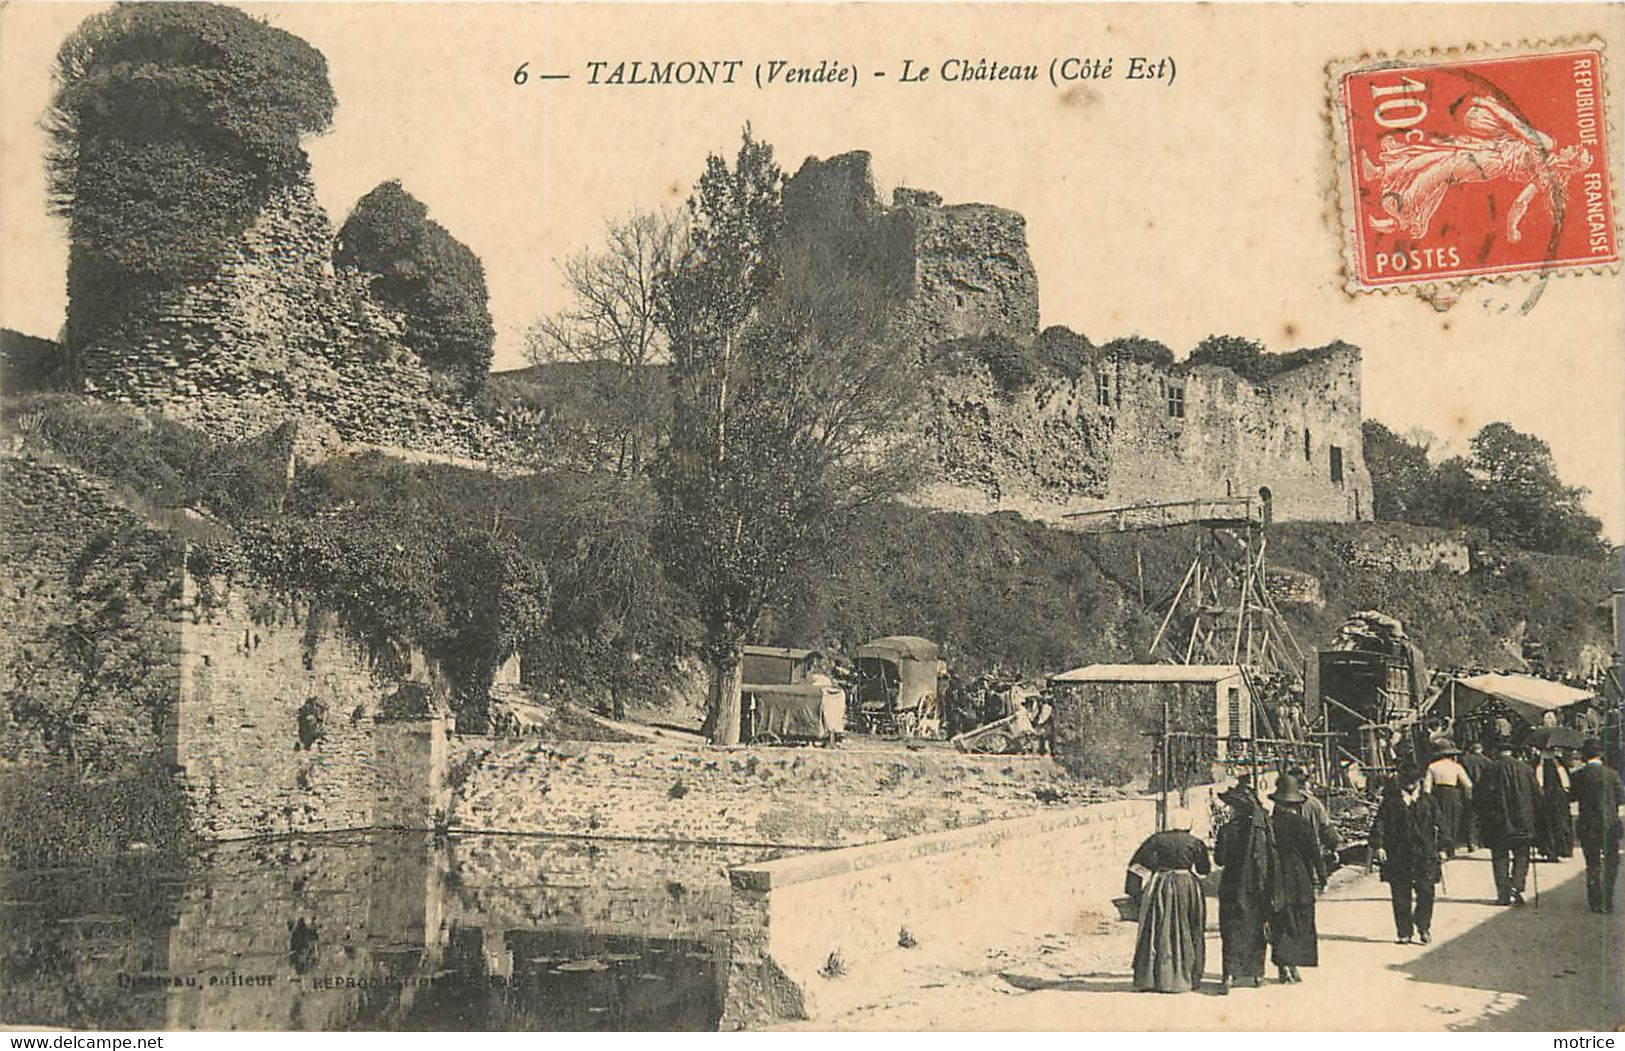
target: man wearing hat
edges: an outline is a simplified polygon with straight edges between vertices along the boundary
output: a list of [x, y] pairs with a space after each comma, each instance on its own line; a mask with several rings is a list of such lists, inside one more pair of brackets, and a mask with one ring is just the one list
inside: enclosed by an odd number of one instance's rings
[[1423, 773], [1408, 760], [1390, 785], [1376, 815], [1369, 841], [1375, 862], [1382, 867], [1381, 881], [1389, 883], [1397, 942], [1410, 944], [1414, 935], [1423, 945], [1431, 941], [1431, 924], [1435, 900], [1435, 885], [1441, 877], [1442, 867], [1440, 812], [1431, 795], [1422, 790]]
[[1498, 904], [1523, 906], [1531, 848], [1537, 833], [1537, 806], [1541, 793], [1533, 769], [1513, 755], [1511, 741], [1502, 736], [1493, 743], [1495, 759], [1476, 787], [1474, 801], [1483, 840], [1490, 848]]
[[1473, 784], [1468, 772], [1458, 760], [1462, 753], [1448, 736], [1433, 739], [1434, 758], [1429, 762], [1423, 781], [1423, 790], [1431, 794], [1439, 810], [1442, 830], [1440, 846], [1449, 860], [1459, 845], [1464, 845], [1460, 838], [1464, 811], [1471, 799]]
[[[1484, 746], [1482, 741], [1476, 739], [1469, 742], [1466, 752], [1459, 757], [1459, 761], [1474, 784], [1480, 783], [1494, 762], [1484, 754]], [[1483, 843], [1476, 812], [1476, 807], [1470, 803], [1464, 809], [1460, 841], [1468, 852], [1476, 851]]]
[[1313, 790], [1311, 772], [1304, 767], [1296, 766], [1287, 772], [1296, 780], [1299, 790], [1304, 797], [1302, 807], [1303, 815], [1309, 822], [1314, 832], [1316, 840], [1327, 859], [1328, 868], [1335, 867], [1335, 856], [1341, 844], [1341, 836], [1325, 803], [1317, 797]]
[[1571, 791], [1579, 805], [1575, 831], [1585, 859], [1588, 904], [1592, 912], [1613, 912], [1613, 894], [1619, 868], [1622, 826], [1621, 807], [1625, 800], [1618, 774], [1602, 761], [1603, 747], [1597, 738], [1586, 740], [1581, 751], [1583, 763], [1571, 776]]

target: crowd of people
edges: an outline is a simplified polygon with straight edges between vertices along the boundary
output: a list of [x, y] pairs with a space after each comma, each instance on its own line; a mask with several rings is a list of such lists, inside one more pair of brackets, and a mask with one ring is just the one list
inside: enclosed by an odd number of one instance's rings
[[[1541, 748], [1529, 756], [1517, 755], [1510, 740], [1496, 737], [1487, 749], [1476, 742], [1464, 753], [1447, 738], [1435, 739], [1426, 766], [1407, 760], [1386, 783], [1369, 835], [1370, 858], [1389, 887], [1396, 941], [1403, 944], [1431, 942], [1437, 887], [1456, 854], [1488, 847], [1499, 906], [1523, 906], [1534, 853], [1550, 861], [1571, 856], [1576, 840], [1585, 856], [1588, 907], [1595, 913], [1611, 912], [1620, 859], [1622, 788], [1617, 771], [1602, 762], [1603, 748], [1597, 739], [1586, 740], [1574, 769], [1557, 750]], [[1143, 842], [1131, 860], [1124, 890], [1137, 907], [1139, 926], [1133, 970], [1135, 990], [1183, 993], [1200, 987], [1207, 972], [1205, 936], [1207, 905], [1202, 879], [1217, 866], [1218, 925], [1221, 949], [1218, 990], [1223, 995], [1237, 985], [1261, 986], [1269, 960], [1283, 985], [1302, 981], [1301, 968], [1318, 965], [1317, 900], [1338, 860], [1339, 836], [1325, 803], [1313, 793], [1308, 773], [1299, 767], [1277, 777], [1268, 808], [1246, 775], [1219, 795], [1229, 812], [1216, 831], [1212, 850], [1186, 828], [1156, 833]]]

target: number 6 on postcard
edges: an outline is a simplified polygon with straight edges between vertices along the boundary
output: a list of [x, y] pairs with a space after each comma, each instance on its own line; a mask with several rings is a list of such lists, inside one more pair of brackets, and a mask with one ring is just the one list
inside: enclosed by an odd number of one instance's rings
[[1620, 259], [1602, 47], [1589, 44], [1571, 49], [1469, 52], [1333, 64], [1330, 73], [1350, 291], [1444, 284], [1482, 276], [1536, 275], [1614, 266]]

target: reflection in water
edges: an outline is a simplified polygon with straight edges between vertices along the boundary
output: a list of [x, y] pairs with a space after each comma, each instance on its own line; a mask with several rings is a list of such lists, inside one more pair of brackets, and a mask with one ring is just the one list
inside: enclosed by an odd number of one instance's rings
[[410, 833], [373, 833], [217, 846], [178, 873], [137, 858], [105, 871], [41, 870], [4, 873], [0, 904], [0, 1017], [13, 1024], [107, 1029], [714, 1030], [721, 1015], [728, 947], [729, 898], [727, 867], [768, 857], [767, 850], [491, 836], [432, 837]]

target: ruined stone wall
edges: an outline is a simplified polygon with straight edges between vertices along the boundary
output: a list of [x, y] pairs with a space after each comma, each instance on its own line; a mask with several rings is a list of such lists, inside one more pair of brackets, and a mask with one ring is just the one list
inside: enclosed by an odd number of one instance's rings
[[869, 278], [884, 285], [884, 292], [898, 301], [887, 338], [899, 353], [919, 354], [942, 341], [967, 336], [1001, 335], [1026, 342], [1038, 333], [1038, 290], [1036, 273], [1028, 253], [1023, 215], [987, 204], [944, 205], [938, 193], [899, 187], [889, 207], [878, 201], [869, 153], [856, 150], [824, 160], [810, 157], [784, 187], [786, 234], [792, 241], [810, 243], [828, 250], [831, 261], [863, 257]]
[[257, 435], [290, 419], [299, 420], [304, 455], [355, 443], [508, 464], [526, 459], [524, 436], [478, 414], [468, 402], [399, 342], [401, 318], [370, 300], [358, 273], [335, 270], [331, 261], [333, 230], [307, 179], [276, 192], [230, 252], [211, 281], [193, 284], [148, 306], [148, 315], [129, 319], [79, 352], [84, 390], [95, 396], [161, 411], [217, 437], [240, 439]]
[[[791, 1018], [820, 1020], [854, 1009], [901, 968], [939, 967], [951, 974], [967, 949], [978, 956], [990, 945], [1062, 929], [1082, 933], [1109, 928], [1118, 922], [1112, 899], [1121, 893], [1125, 860], [1156, 827], [1154, 800], [1129, 799], [1085, 807], [1070, 807], [981, 826], [737, 867], [734, 871], [735, 918], [722, 1029], [763, 1026]], [[1205, 839], [1211, 835], [1212, 786], [1203, 786], [1174, 801], [1171, 823]], [[819, 975], [832, 954], [838, 954], [846, 971], [838, 982]], [[905, 928], [915, 940], [912, 948], [898, 944]]]
[[1472, 568], [1471, 547], [1465, 539], [1418, 536], [1416, 530], [1406, 530], [1402, 533], [1389, 527], [1362, 536], [1351, 543], [1349, 557], [1352, 565], [1389, 572], [1427, 572], [1440, 569], [1456, 574], [1467, 574]]
[[[985, 367], [971, 372], [936, 376], [930, 386], [932, 443], [941, 482], [925, 500], [929, 504], [965, 510], [1066, 504], [1106, 496], [1114, 437], [1111, 416], [1095, 410], [1093, 382], [1049, 379], [1030, 388], [1004, 395], [997, 393]], [[965, 492], [957, 500], [953, 489]]]
[[[446, 720], [423, 706], [445, 689], [420, 659], [404, 674], [382, 668], [330, 619], [295, 597], [276, 595], [247, 583], [199, 582], [186, 574], [184, 545], [119, 499], [111, 488], [76, 469], [22, 455], [0, 457], [0, 615], [7, 626], [0, 638], [0, 748], [8, 759], [61, 762], [74, 758], [94, 770], [146, 755], [168, 762], [183, 775], [200, 833], [215, 838], [366, 827], [428, 827], [444, 805], [438, 778], [445, 765]], [[55, 727], [71, 727], [73, 753], [67, 747]]]
[[303, 602], [239, 585], [208, 599], [209, 583], [186, 581], [179, 642], [180, 692], [165, 744], [194, 801], [200, 831], [211, 839], [379, 827], [427, 828], [433, 819], [449, 718], [426, 701], [435, 694], [428, 685], [412, 689], [323, 613]]
[[[1221, 366], [1169, 367], [1139, 361], [1102, 359], [1075, 379], [1046, 376], [1024, 391], [1002, 392], [980, 366], [934, 378], [932, 427], [941, 479], [915, 498], [926, 505], [966, 511], [1017, 510], [1036, 518], [1056, 520], [1068, 512], [1124, 505], [1267, 494], [1274, 519], [1347, 521], [1370, 519], [1370, 478], [1363, 459], [1360, 423], [1360, 357], [1357, 349], [1344, 346], [1263, 382], [1252, 382]], [[1102, 404], [1102, 383], [1109, 392], [1109, 404]]]
[[944, 206], [918, 191], [898, 190], [890, 217], [905, 237], [913, 267], [912, 291], [901, 307], [896, 325], [900, 338], [921, 348], [962, 336], [1002, 335], [1027, 342], [1038, 332], [1039, 308], [1037, 277], [1027, 249], [1024, 217], [1015, 211], [984, 204]]
[[[969, 355], [927, 376], [931, 403], [928, 424], [939, 472], [914, 498], [927, 506], [966, 511], [1017, 510], [1039, 518], [1058, 518], [1067, 511], [1125, 504], [1257, 495], [1266, 488], [1277, 518], [1344, 521], [1370, 518], [1370, 482], [1361, 451], [1359, 350], [1341, 345], [1265, 381], [1251, 382], [1220, 366], [1168, 367], [1144, 361], [1103, 358], [1074, 378], [1047, 372], [1021, 390], [1002, 390], [986, 367]], [[932, 348], [954, 339], [996, 336], [1030, 347], [1039, 332], [1038, 286], [1020, 213], [986, 204], [948, 205], [932, 192], [900, 187], [888, 208], [876, 198], [869, 154], [854, 152], [823, 160], [810, 158], [784, 188], [787, 237], [812, 244], [832, 260], [863, 256], [897, 302], [886, 337], [896, 352], [926, 361]], [[1110, 388], [1107, 404], [1099, 396], [1102, 381]]]
[[[1268, 489], [1273, 513], [1277, 519], [1349, 521], [1370, 517], [1370, 480], [1362, 454], [1360, 395], [1360, 354], [1353, 348], [1341, 348], [1263, 382], [1251, 383], [1228, 369], [1208, 364], [1174, 372], [1146, 363], [1119, 363], [1108, 499], [1119, 504], [1229, 496], [1255, 496]], [[1183, 406], [1183, 418], [1170, 413], [1170, 398], [1177, 395]]]
[[6, 759], [78, 761], [95, 770], [156, 753], [160, 728], [169, 713], [178, 685], [178, 629], [170, 618], [179, 590], [180, 547], [121, 503], [109, 486], [73, 468], [18, 453], [0, 457], [0, 668], [0, 752]]

